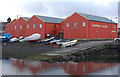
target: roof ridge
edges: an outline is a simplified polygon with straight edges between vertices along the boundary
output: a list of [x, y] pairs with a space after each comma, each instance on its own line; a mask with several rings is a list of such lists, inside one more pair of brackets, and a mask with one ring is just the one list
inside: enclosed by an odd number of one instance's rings
[[31, 18], [29, 17], [21, 17], [27, 21]]
[[107, 17], [95, 15], [94, 14], [90, 14], [78, 12], [80, 15], [80, 13], [83, 14], [94, 16], [99, 17], [103, 17], [109, 19]]
[[38, 15], [34, 15], [37, 16], [46, 17], [50, 18], [54, 18], [63, 19], [63, 18], [56, 17], [46, 16]]
[[89, 20], [98, 21], [110, 23], [115, 23], [117, 23], [112, 20], [112, 22], [111, 21], [109, 18], [103, 16], [99, 16], [91, 14], [81, 13], [79, 12], [77, 13], [88, 19]]

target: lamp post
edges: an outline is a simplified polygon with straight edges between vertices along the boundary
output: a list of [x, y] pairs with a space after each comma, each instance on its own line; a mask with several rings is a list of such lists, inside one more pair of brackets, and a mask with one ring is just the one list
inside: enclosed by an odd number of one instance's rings
[[17, 39], [19, 36], [19, 32], [18, 29], [19, 31], [18, 26], [18, 16], [22, 16], [21, 15], [17, 15]]

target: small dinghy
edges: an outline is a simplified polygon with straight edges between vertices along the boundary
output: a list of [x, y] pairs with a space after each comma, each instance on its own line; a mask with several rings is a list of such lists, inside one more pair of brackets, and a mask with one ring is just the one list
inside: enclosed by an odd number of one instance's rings
[[50, 44], [54, 44], [61, 41], [63, 39], [53, 39], [50, 43]]
[[10, 43], [16, 42], [24, 38], [23, 36], [22, 36], [18, 38], [14, 38], [10, 39]]
[[4, 37], [0, 36], [0, 41], [5, 42], [3, 41], [7, 41], [7, 39], [4, 35]]
[[58, 45], [60, 45], [65, 42], [69, 42], [71, 40], [64, 40], [66, 41], [61, 41], [55, 43]]
[[76, 39], [68, 42], [63, 42], [61, 46], [62, 47], [72, 46], [78, 43], [76, 42], [79, 40]]
[[41, 41], [38, 42], [41, 44], [49, 44], [52, 40], [53, 42], [54, 37], [51, 37], [51, 38], [41, 40]]

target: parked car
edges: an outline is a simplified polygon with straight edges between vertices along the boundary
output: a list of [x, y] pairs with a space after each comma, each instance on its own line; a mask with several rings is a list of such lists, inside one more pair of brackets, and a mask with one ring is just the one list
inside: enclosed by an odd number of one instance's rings
[[114, 41], [120, 41], [120, 38], [115, 38]]

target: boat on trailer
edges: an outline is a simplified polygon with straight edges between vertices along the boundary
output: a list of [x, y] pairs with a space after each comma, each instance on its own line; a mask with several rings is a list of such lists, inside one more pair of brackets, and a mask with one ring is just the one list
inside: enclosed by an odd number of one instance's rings
[[61, 47], [73, 46], [73, 45], [77, 44], [78, 39], [77, 41], [77, 39], [73, 40], [72, 40], [68, 42], [63, 42], [61, 45]]

